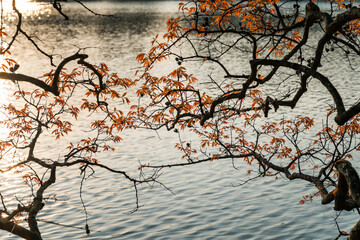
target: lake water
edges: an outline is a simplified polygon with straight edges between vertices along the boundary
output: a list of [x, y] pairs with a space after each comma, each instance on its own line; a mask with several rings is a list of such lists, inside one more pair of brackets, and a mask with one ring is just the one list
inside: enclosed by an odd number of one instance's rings
[[[166, 169], [160, 179], [175, 195], [160, 186], [142, 186], [139, 193], [140, 203], [145, 205], [133, 214], [128, 214], [135, 206], [134, 190], [126, 179], [97, 168], [94, 177], [86, 181], [83, 191], [83, 196], [89, 214], [88, 223], [92, 232], [88, 237], [81, 228], [85, 226], [85, 217], [79, 197], [79, 170], [75, 168], [62, 169], [58, 176], [57, 183], [46, 192], [50, 196], [56, 194], [59, 201], [47, 203], [39, 218], [48, 222], [51, 221], [73, 227], [66, 227], [44, 222], [39, 223], [44, 239], [202, 239], [278, 239], [304, 239], [334, 239], [337, 235], [337, 230], [334, 220], [336, 214], [332, 209], [332, 205], [322, 206], [318, 197], [312, 203], [298, 204], [303, 195], [317, 192], [314, 187], [302, 181], [275, 180], [271, 178], [261, 178], [239, 187], [230, 187], [248, 178], [242, 162], [238, 163], [240, 170], [234, 169], [230, 160], [209, 163], [188, 167]], [[177, 13], [177, 2], [98, 2], [89, 2], [88, 6], [97, 12], [107, 14], [114, 14], [117, 18], [94, 17], [76, 4], [67, 4], [64, 10], [72, 20], [67, 23], [52, 10], [44, 10], [51, 6], [41, 3], [28, 3], [24, 27], [28, 32], [36, 34], [43, 41], [39, 44], [45, 50], [66, 56], [72, 54], [80, 47], [87, 47], [86, 51], [90, 56], [89, 61], [96, 63], [106, 62], [110, 68], [117, 71], [122, 77], [132, 77], [137, 65], [135, 58], [138, 53], [146, 51], [150, 46], [149, 42], [155, 34], [166, 30], [165, 20]], [[126, 131], [122, 134], [124, 141], [116, 152], [102, 156], [98, 159], [114, 168], [128, 171], [136, 177], [138, 162], [175, 161], [182, 155], [172, 148], [178, 139], [177, 135], [163, 131], [155, 132], [143, 130]], [[20, 72], [35, 76], [39, 76], [50, 69], [48, 60], [35, 51], [23, 38], [12, 52], [20, 63]], [[28, 188], [22, 184], [22, 180], [7, 174], [1, 178], [1, 192], [22, 197]], [[46, 137], [40, 140], [42, 147], [37, 154], [48, 157], [56, 157], [61, 155], [61, 145]], [[343, 213], [338, 220], [342, 230], [348, 231], [358, 221], [358, 215], [352, 213]], [[317, 102], [325, 104], [329, 100], [327, 95], [318, 94], [322, 91], [320, 86], [315, 86], [314, 90]], [[6, 232], [0, 232], [0, 239], [18, 239]], [[301, 111], [312, 106], [304, 102], [297, 111]], [[79, 129], [71, 136], [80, 137], [85, 134]], [[358, 98], [355, 89], [350, 99]], [[7, 84], [8, 93], [13, 89], [11, 85]], [[8, 24], [16, 19], [7, 18]], [[329, 68], [336, 74], [339, 69]], [[340, 91], [346, 91], [348, 84]], [[339, 65], [334, 58], [334, 66]], [[339, 80], [351, 81], [347, 78]]]

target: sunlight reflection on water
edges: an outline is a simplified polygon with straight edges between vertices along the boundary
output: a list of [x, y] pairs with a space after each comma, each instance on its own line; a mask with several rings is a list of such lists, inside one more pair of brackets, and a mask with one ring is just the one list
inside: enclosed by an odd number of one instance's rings
[[[0, 106], [7, 104], [11, 102], [11, 95], [14, 88], [14, 87], [10, 81], [8, 79], [7, 81], [5, 80], [0, 79]], [[2, 140], [9, 132], [9, 131], [6, 127], [2, 126], [0, 126], [0, 135]], [[5, 119], [5, 113], [1, 111], [0, 112], [0, 121]]]
[[[15, 0], [15, 5], [18, 10], [25, 16], [34, 15], [39, 14], [37, 13], [42, 12], [45, 10], [48, 11], [44, 8], [46, 4], [48, 6], [50, 5], [49, 1], [48, 3], [41, 3], [30, 0]], [[3, 3], [3, 8], [5, 13], [8, 12], [12, 12], [13, 10], [13, 5], [12, 7], [13, 1], [11, 0], [4, 0]]]
[[[1, 177], [0, 182], [1, 193], [3, 197], [3, 201], [6, 202], [8, 208], [15, 208], [19, 202], [13, 197], [16, 196], [20, 199], [23, 195], [22, 192], [24, 185], [23, 179], [21, 177], [16, 168], [15, 168], [8, 171], [1, 173]], [[6, 105], [13, 102], [11, 98], [15, 88], [12, 82], [8, 80], [0, 80], [0, 105]], [[1, 169], [5, 169], [13, 163], [13, 153], [11, 150], [2, 155], [0, 161], [0, 165]], [[0, 124], [0, 140], [7, 140], [8, 135], [10, 131], [6, 126]], [[4, 112], [0, 111], [0, 121], [5, 120], [6, 116]]]

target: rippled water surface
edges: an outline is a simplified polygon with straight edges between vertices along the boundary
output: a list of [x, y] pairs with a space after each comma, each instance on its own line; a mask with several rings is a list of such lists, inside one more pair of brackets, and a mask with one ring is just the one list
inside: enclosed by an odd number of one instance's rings
[[[88, 237], [81, 228], [85, 226], [85, 216], [79, 197], [79, 170], [75, 168], [62, 169], [58, 176], [57, 183], [47, 191], [49, 195], [57, 194], [58, 202], [48, 203], [38, 218], [45, 220], [39, 223], [44, 239], [235, 239], [334, 239], [337, 233], [332, 206], [322, 206], [318, 197], [313, 203], [299, 204], [303, 195], [317, 192], [315, 188], [301, 181], [290, 182], [280, 179], [276, 181], [272, 178], [257, 179], [240, 187], [230, 187], [239, 183], [239, 179], [247, 179], [246, 168], [241, 162], [236, 163], [240, 170], [233, 169], [231, 161], [220, 161], [189, 167], [166, 169], [160, 179], [174, 194], [160, 186], [143, 186], [140, 190], [140, 202], [145, 205], [138, 211], [132, 214], [128, 214], [135, 206], [135, 197], [133, 187], [123, 178], [100, 169], [96, 170], [94, 177], [86, 181], [83, 191], [83, 195], [89, 214], [88, 224], [93, 232]], [[89, 2], [88, 6], [97, 12], [104, 14], [114, 14], [116, 18], [96, 17], [86, 12], [81, 6], [72, 4], [65, 5], [64, 10], [72, 20], [65, 22], [59, 15], [52, 11], [46, 3], [33, 3], [34, 10], [27, 13], [23, 28], [41, 39], [40, 46], [46, 50], [64, 57], [85, 46], [91, 62], [105, 62], [122, 77], [131, 77], [136, 69], [136, 55], [150, 47], [149, 43], [155, 34], [166, 30], [165, 20], [177, 13], [177, 2]], [[126, 170], [136, 177], [138, 162], [175, 161], [182, 155], [172, 148], [178, 139], [176, 134], [161, 131], [157, 133], [143, 130], [123, 132], [124, 141], [115, 153], [101, 156], [101, 161], [117, 169]], [[22, 73], [38, 76], [50, 69], [49, 62], [22, 38], [21, 43], [23, 47], [12, 50], [13, 54], [20, 63]], [[19, 180], [9, 174], [1, 183], [2, 192], [13, 192], [20, 196], [22, 191], [28, 188]], [[39, 142], [45, 147], [37, 154], [55, 157], [61, 155], [58, 144], [51, 139], [44, 138]], [[343, 213], [339, 221], [341, 227], [348, 231], [357, 221], [357, 215]], [[320, 93], [324, 91], [320, 85], [313, 83], [312, 93], [317, 103], [327, 104], [329, 97]], [[341, 91], [356, 87], [350, 84], [351, 76], [340, 76], [337, 85]], [[299, 111], [313, 107], [310, 101], [305, 99], [299, 106]], [[9, 233], [0, 232], [0, 239], [17, 239]], [[358, 98], [358, 89], [348, 96], [350, 101]], [[331, 75], [343, 69], [330, 67]], [[79, 130], [72, 135], [80, 137], [85, 133]], [[66, 227], [44, 222], [50, 221], [70, 226]], [[332, 66], [342, 66], [333, 58]], [[8, 18], [8, 24], [15, 20], [15, 18]]]

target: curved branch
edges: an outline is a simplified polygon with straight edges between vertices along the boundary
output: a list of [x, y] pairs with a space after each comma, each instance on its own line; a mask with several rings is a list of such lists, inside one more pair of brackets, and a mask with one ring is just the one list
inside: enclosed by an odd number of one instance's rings
[[[227, 156], [220, 156], [216, 159], [233, 159], [238, 158], [253, 157], [262, 164], [274, 170], [284, 174], [290, 180], [301, 179], [314, 184], [319, 191], [320, 195], [324, 198], [328, 196], [328, 192], [319, 177], [309, 175], [298, 172], [291, 173], [289, 170], [289, 166], [285, 167], [280, 166], [273, 163], [268, 160], [264, 157], [259, 154], [254, 152], [249, 152], [251, 153], [235, 155]], [[186, 162], [180, 163], [161, 165], [142, 165], [141, 168], [164, 168], [179, 167], [197, 164], [212, 161], [214, 158], [208, 158], [200, 160]]]
[[25, 239], [34, 240], [41, 240], [43, 239], [36, 234], [36, 233], [29, 230], [13, 222], [5, 222], [1, 220], [0, 221], [0, 229], [5, 230], [9, 232]]
[[53, 5], [54, 9], [56, 9], [59, 13], [60, 14], [64, 17], [65, 20], [69, 20], [69, 17], [65, 14], [63, 13], [61, 4], [60, 4], [59, 0], [54, 0]]
[[38, 227], [36, 217], [39, 212], [43, 207], [43, 201], [42, 203], [43, 198], [43, 194], [46, 189], [56, 181], [56, 166], [57, 165], [53, 164], [51, 170], [49, 179], [46, 182], [42, 183], [36, 194], [36, 197], [34, 198], [32, 206], [29, 212], [29, 214], [28, 223], [31, 231], [37, 233], [41, 240], [41, 235]]
[[34, 85], [39, 87], [45, 90], [45, 91], [52, 92], [52, 88], [44, 82], [43, 81], [33, 77], [21, 74], [4, 72], [0, 72], [0, 78], [3, 79], [7, 80], [23, 82], [27, 82]]
[[14, 10], [18, 16], [18, 23], [16, 25], [16, 30], [14, 34], [11, 39], [10, 43], [8, 43], [8, 45], [5, 49], [1, 51], [1, 55], [2, 55], [10, 49], [15, 41], [21, 29], [22, 21], [22, 15], [16, 8], [15, 4], [15, 0], [13, 0], [12, 5]]
[[66, 58], [60, 63], [55, 71], [54, 76], [54, 80], [51, 86], [53, 90], [52, 93], [57, 96], [59, 95], [58, 87], [58, 83], [60, 79], [60, 75], [61, 71], [65, 65], [71, 61], [78, 59], [84, 59], [88, 57], [89, 56], [85, 54], [81, 54], [77, 53], [71, 56]]
[[355, 20], [360, 18], [360, 9], [358, 8], [351, 8], [351, 9], [347, 11], [337, 15], [337, 17], [327, 26], [326, 31], [322, 38], [319, 40], [317, 48], [316, 48], [314, 60], [312, 67], [313, 70], [316, 70], [320, 65], [321, 60], [324, 48], [326, 43], [332, 38], [335, 33], [341, 30], [344, 25], [350, 21]]
[[2, 79], [14, 81], [25, 82], [32, 84], [39, 87], [48, 92], [50, 92], [57, 96], [59, 95], [58, 82], [59, 84], [61, 70], [63, 69], [65, 65], [71, 61], [78, 59], [84, 59], [88, 57], [88, 55], [84, 54], [79, 54], [77, 53], [73, 55], [64, 59], [58, 66], [56, 70], [55, 70], [53, 83], [50, 85], [48, 85], [44, 82], [43, 81], [33, 77], [21, 74], [14, 73], [0, 72], [0, 78]]
[[[336, 106], [337, 111], [337, 115], [335, 118], [335, 122], [340, 125], [346, 124], [345, 123], [360, 112], [360, 102], [346, 110], [341, 96], [335, 87], [327, 77], [312, 68], [307, 67], [303, 65], [282, 60], [262, 59], [251, 60], [251, 64], [255, 66], [261, 65], [274, 66], [279, 66], [286, 67], [292, 69], [296, 71], [300, 71], [319, 80], [328, 91], [332, 97]], [[297, 103], [298, 98], [294, 98], [289, 105], [289, 102], [279, 101], [274, 100], [273, 103], [276, 110], [280, 105], [284, 106], [288, 106], [295, 107], [296, 101]], [[305, 89], [300, 89], [305, 93]]]

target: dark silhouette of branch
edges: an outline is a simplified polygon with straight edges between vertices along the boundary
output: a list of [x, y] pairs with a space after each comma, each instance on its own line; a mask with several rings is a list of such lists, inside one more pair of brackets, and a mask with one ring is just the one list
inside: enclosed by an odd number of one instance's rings
[[34, 85], [48, 92], [50, 92], [56, 96], [60, 95], [59, 94], [59, 91], [58, 84], [60, 80], [60, 74], [65, 65], [71, 61], [79, 59], [84, 59], [88, 57], [88, 56], [84, 54], [79, 54], [77, 53], [73, 55], [64, 59], [58, 66], [55, 71], [53, 83], [50, 85], [48, 85], [44, 82], [43, 81], [33, 77], [21, 74], [14, 73], [0, 72], [0, 78], [7, 80], [23, 82], [26, 82]]

